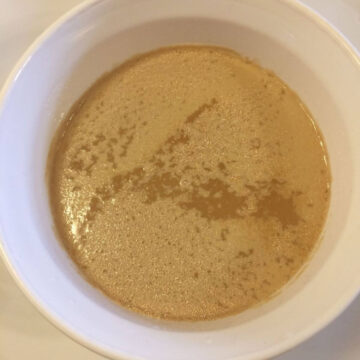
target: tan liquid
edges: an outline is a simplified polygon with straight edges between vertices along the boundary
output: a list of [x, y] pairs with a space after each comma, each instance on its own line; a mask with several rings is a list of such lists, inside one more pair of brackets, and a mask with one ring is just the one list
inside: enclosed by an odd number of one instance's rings
[[153, 317], [183, 320], [212, 319], [239, 312], [269, 297], [283, 286], [305, 264], [321, 233], [329, 203], [330, 175], [322, 136], [300, 100], [278, 77], [241, 57], [233, 51], [215, 47], [197, 46], [177, 46], [152, 52], [129, 61], [101, 79], [82, 97], [58, 131], [49, 160], [50, 199], [57, 231], [68, 252], [90, 282], [125, 307]]

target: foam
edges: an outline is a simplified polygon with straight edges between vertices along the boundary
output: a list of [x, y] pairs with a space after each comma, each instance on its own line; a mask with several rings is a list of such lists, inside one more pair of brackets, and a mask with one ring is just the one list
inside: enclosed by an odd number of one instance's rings
[[59, 236], [71, 256], [89, 281], [123, 306], [150, 316], [167, 319], [188, 320], [212, 319], [236, 313], [268, 298], [281, 287], [303, 266], [319, 237], [327, 212], [329, 202], [330, 180], [327, 155], [321, 134], [300, 99], [278, 77], [232, 51], [223, 48], [202, 46], [176, 46], [155, 51], [130, 60], [96, 82], [74, 107], [58, 131], [49, 160], [49, 178], [50, 200]]

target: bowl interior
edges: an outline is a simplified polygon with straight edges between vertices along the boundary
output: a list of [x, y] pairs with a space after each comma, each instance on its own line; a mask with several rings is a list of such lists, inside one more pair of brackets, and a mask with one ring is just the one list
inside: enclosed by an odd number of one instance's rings
[[[108, 0], [90, 2], [74, 11], [43, 37], [31, 50], [8, 84], [0, 115], [0, 215], [2, 243], [4, 258], [23, 289], [40, 309], [61, 328], [87, 346], [113, 357], [129, 356], [133, 358], [171, 359], [244, 359], [269, 357], [296, 344], [330, 321], [355, 295], [360, 287], [360, 279], [352, 274], [360, 274], [360, 263], [357, 258], [360, 251], [358, 214], [360, 209], [359, 181], [360, 149], [359, 95], [360, 91], [360, 60], [350, 51], [345, 42], [314, 14], [292, 1], [262, 0], [184, 0], [180, 2], [175, 0]], [[255, 60], [263, 66], [274, 71], [297, 92], [313, 114], [324, 135], [328, 149], [333, 178], [331, 206], [322, 241], [306, 269], [277, 296], [267, 303], [238, 315], [212, 322], [190, 323], [161, 322], [143, 318], [116, 306], [81, 277], [55, 237], [48, 203], [45, 179], [46, 160], [51, 139], [57, 126], [70, 107], [99, 76], [133, 55], [160, 47], [179, 43], [204, 43], [229, 47]]]

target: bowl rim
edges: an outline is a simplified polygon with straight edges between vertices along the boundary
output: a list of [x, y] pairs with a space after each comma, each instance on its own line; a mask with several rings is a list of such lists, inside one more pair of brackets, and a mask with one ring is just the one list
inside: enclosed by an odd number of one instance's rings
[[[86, 348], [100, 355], [113, 359], [142, 360], [147, 359], [127, 355], [107, 349], [104, 345], [100, 346], [92, 342], [80, 333], [74, 330], [60, 319], [52, 313], [51, 309], [43, 306], [33, 291], [27, 284], [25, 280], [21, 278], [13, 266], [6, 253], [3, 242], [2, 226], [0, 222], [0, 255], [8, 271], [21, 291], [34, 306], [41, 315], [64, 334]], [[0, 118], [5, 104], [13, 86], [22, 70], [46, 40], [50, 38], [54, 33], [74, 17], [78, 16], [83, 12], [93, 7], [106, 0], [85, 0], [63, 14], [40, 34], [35, 39], [25, 51], [10, 72], [0, 90]], [[360, 293], [360, 289], [355, 282], [354, 288], [350, 288], [342, 297], [341, 300], [334, 304], [329, 312], [325, 313], [303, 331], [294, 336], [258, 353], [247, 356], [247, 360], [259, 360], [273, 357], [288, 351], [306, 340], [325, 327], [341, 314]], [[351, 57], [360, 70], [360, 52], [341, 31], [328, 22], [319, 12], [302, 2], [302, 0], [280, 0], [282, 3], [308, 18], [334, 40], [338, 46], [342, 47], [349, 57]], [[237, 356], [226, 360], [238, 360]]]

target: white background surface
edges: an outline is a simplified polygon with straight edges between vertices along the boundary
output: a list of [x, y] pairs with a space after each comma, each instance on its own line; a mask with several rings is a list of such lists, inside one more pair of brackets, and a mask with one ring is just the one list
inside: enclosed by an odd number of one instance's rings
[[[19, 290], [0, 261], [0, 360], [13, 360], [28, 359], [32, 360], [53, 359], [100, 360], [104, 358], [89, 351], [71, 340], [46, 321], [33, 307]], [[81, 0], [0, 0], [0, 84], [2, 84], [15, 62], [34, 38], [62, 14]], [[325, 329], [303, 344], [287, 353], [276, 358], [278, 360], [355, 360], [360, 359], [360, 297], [358, 297], [348, 309], [336, 320]], [[318, 11], [340, 30], [353, 44], [360, 52], [360, 0], [304, 0], [304, 2]], [[360, 274], [352, 274], [359, 277]]]

